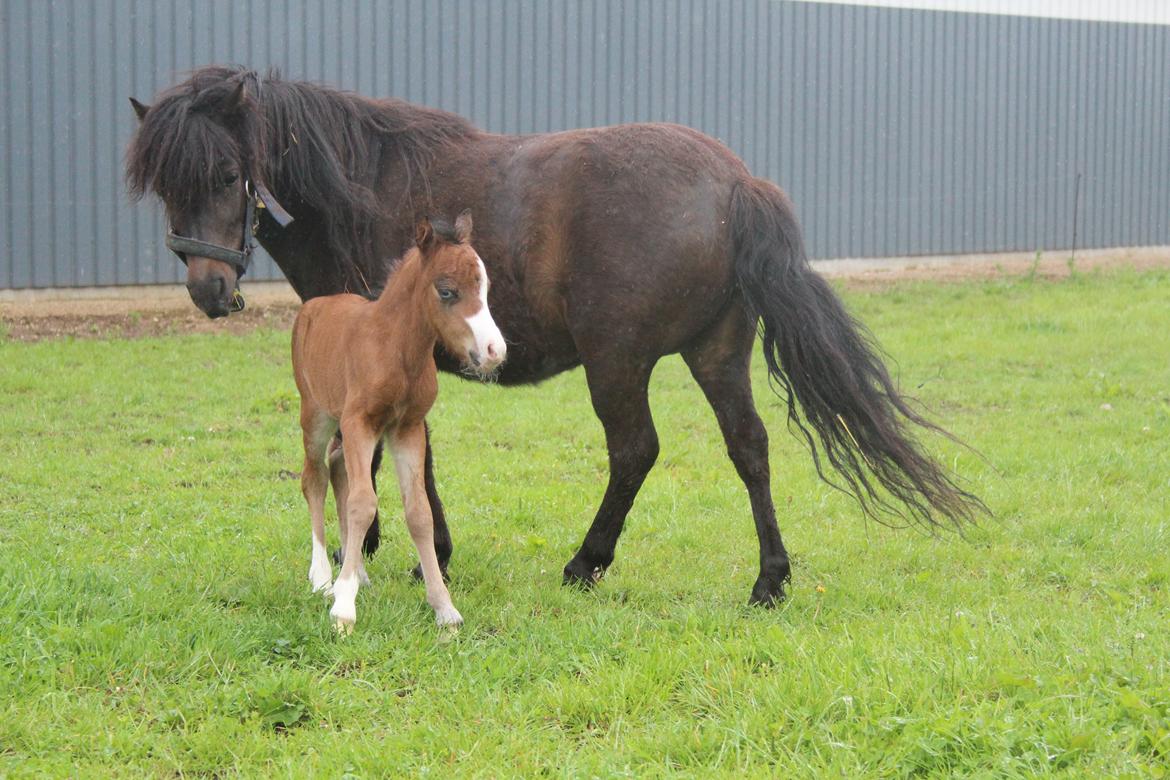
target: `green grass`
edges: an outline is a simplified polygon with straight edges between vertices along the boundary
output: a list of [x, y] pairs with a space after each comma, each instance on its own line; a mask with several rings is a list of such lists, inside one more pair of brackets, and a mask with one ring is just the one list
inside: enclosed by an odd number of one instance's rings
[[634, 507], [613, 568], [593, 594], [562, 589], [559, 571], [583, 536], [605, 483], [605, 449], [578, 371], [530, 390], [478, 387], [445, 377], [432, 421], [439, 479], [456, 540], [452, 596], [468, 623], [454, 640], [437, 633], [420, 587], [406, 576], [413, 554], [391, 490], [384, 490], [384, 548], [368, 567], [374, 583], [358, 595], [359, 631], [344, 640], [333, 635], [324, 600], [308, 592], [308, 517], [295, 479], [301, 457], [286, 332], [0, 345], [0, 775], [374, 776], [430, 772], [437, 776], [770, 776], [1162, 776], [1170, 767], [1170, 511], [1170, 273], [1149, 272], [942, 286], [919, 284], [845, 295], [897, 362], [901, 383], [988, 460], [937, 439], [930, 443], [996, 511], [968, 540], [892, 530], [862, 520], [854, 505], [816, 480], [807, 453], [785, 430], [782, 403], [769, 393], [757, 360], [757, 397], [772, 435], [773, 491], [796, 570], [789, 601], [773, 612], [744, 607], [756, 572], [757, 548], [745, 493], [725, 455], [712, 415], [677, 358], [662, 361], [651, 387], [663, 452]]

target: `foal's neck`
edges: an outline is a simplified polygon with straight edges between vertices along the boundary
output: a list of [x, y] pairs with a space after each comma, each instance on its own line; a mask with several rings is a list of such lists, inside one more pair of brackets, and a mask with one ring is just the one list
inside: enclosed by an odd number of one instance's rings
[[427, 280], [422, 272], [421, 259], [418, 249], [411, 249], [403, 259], [391, 271], [385, 287], [372, 306], [372, 311], [387, 347], [393, 346], [395, 351], [411, 359], [418, 355], [432, 353], [438, 334], [425, 309]]

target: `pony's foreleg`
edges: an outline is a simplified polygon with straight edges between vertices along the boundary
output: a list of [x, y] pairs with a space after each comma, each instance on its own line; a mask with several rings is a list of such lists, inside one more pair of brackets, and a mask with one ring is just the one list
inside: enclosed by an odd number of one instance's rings
[[[424, 467], [424, 480], [428, 499], [432, 514], [434, 531], [435, 548], [440, 568], [445, 579], [449, 579], [448, 566], [453, 550], [453, 544], [448, 526], [445, 517], [445, 511], [435, 483], [433, 464], [433, 456], [429, 436], [429, 426], [424, 426], [427, 435], [426, 450], [426, 457]], [[421, 564], [412, 569], [412, 575], [417, 579], [422, 580]]]
[[428, 602], [434, 610], [437, 624], [441, 626], [460, 626], [463, 618], [453, 605], [440, 568], [434, 544], [434, 522], [424, 482], [424, 470], [426, 450], [426, 435], [423, 425], [419, 425], [397, 431], [390, 443], [404, 508], [407, 526], [418, 553]]
[[363, 574], [361, 548], [364, 537], [373, 520], [377, 507], [377, 499], [370, 476], [371, 463], [378, 436], [361, 422], [342, 422], [343, 437], [344, 467], [348, 477], [348, 492], [345, 508], [346, 529], [345, 534], [343, 564], [333, 587], [334, 603], [330, 613], [339, 631], [349, 633], [356, 621], [356, 597]]
[[314, 591], [326, 591], [331, 587], [332, 569], [325, 543], [325, 515], [324, 508], [329, 479], [324, 460], [327, 437], [322, 436], [320, 425], [310, 416], [302, 420], [304, 450], [305, 456], [301, 479], [302, 492], [308, 505], [311, 521], [312, 533], [309, 578]]
[[614, 559], [616, 544], [622, 532], [626, 517], [641, 486], [659, 454], [659, 443], [648, 400], [648, 383], [654, 364], [653, 360], [624, 359], [614, 360], [611, 355], [585, 363], [585, 370], [595, 412], [603, 424], [609, 456], [609, 481], [601, 504], [581, 547], [564, 569], [563, 580], [565, 584], [589, 587], [599, 580]]

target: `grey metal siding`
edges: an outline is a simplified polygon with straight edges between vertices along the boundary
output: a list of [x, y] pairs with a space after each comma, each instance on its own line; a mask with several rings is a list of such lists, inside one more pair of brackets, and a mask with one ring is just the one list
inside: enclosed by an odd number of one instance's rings
[[[616, 0], [475, 2], [258, 0], [179, 3], [162, 0], [0, 0], [0, 167], [0, 288], [178, 282], [182, 268], [163, 247], [161, 212], [156, 203], [130, 204], [123, 193], [122, 153], [135, 125], [126, 97], [147, 99], [202, 63], [238, 62], [375, 96], [392, 95], [457, 111], [493, 132], [524, 133], [630, 121], [663, 120], [688, 124], [726, 141], [756, 174], [781, 184], [796, 201], [814, 257], [852, 257], [1068, 248], [1072, 241], [1075, 189], [1079, 178], [1079, 246], [1170, 245], [1170, 27], [760, 0]], [[262, 257], [251, 272], [256, 279], [280, 276], [272, 261]]]

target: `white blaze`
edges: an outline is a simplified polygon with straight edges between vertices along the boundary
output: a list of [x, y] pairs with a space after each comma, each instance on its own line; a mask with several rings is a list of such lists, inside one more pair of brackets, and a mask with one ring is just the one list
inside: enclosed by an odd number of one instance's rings
[[490, 313], [487, 299], [489, 284], [486, 269], [481, 258], [477, 258], [481, 275], [480, 294], [481, 306], [477, 312], [466, 320], [471, 331], [474, 342], [474, 351], [479, 354], [481, 365], [492, 367], [503, 361], [506, 354], [506, 348], [504, 340]]

